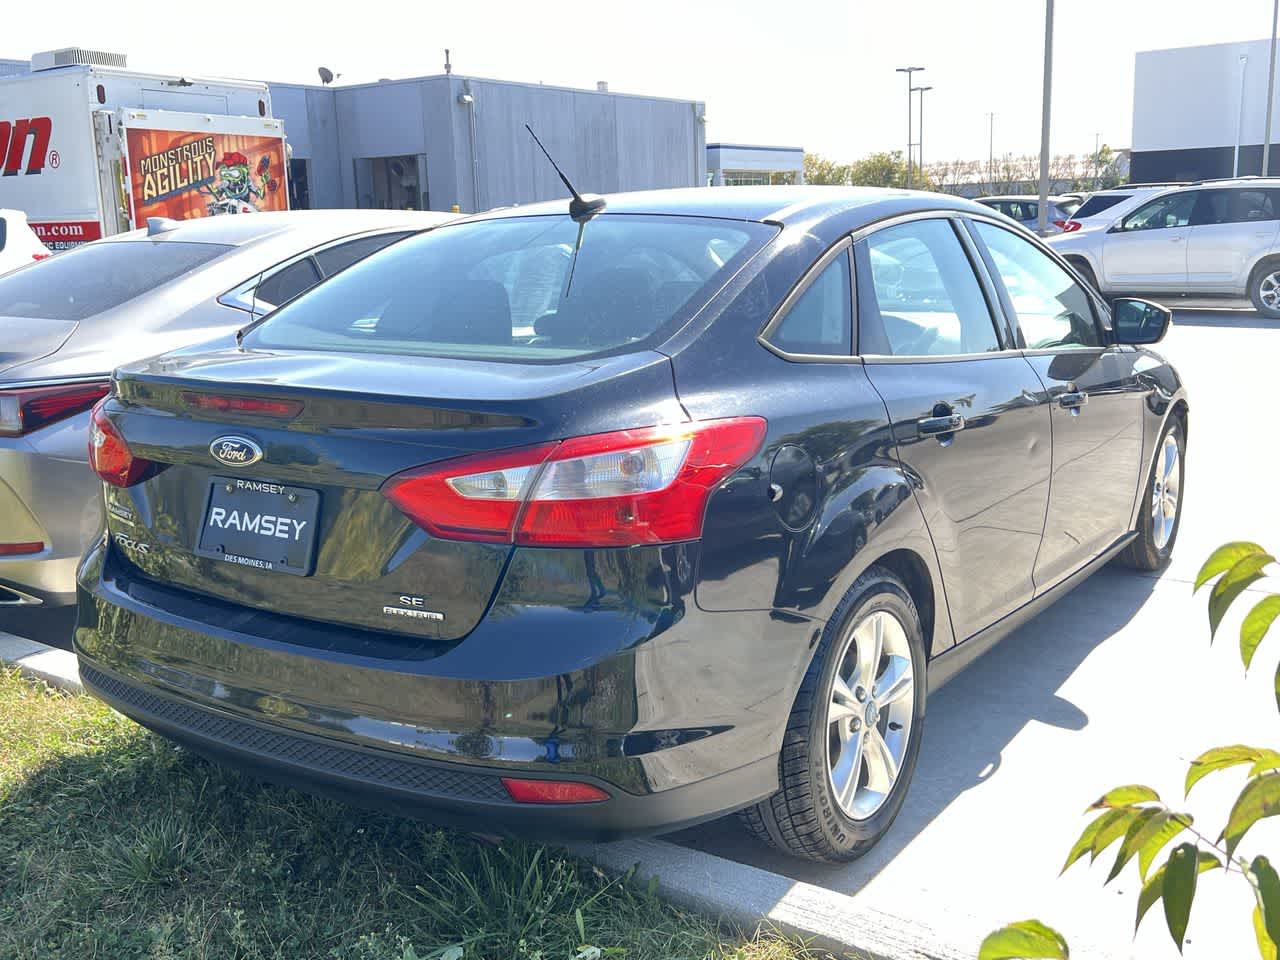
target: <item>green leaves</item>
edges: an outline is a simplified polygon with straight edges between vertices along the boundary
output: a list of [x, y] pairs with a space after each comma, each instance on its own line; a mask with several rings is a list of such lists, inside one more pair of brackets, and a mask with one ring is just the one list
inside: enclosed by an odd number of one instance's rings
[[[1163, 896], [1168, 867], [1167, 863], [1160, 867], [1146, 880], [1140, 893], [1135, 924], [1135, 933], [1143, 918], [1153, 904]], [[1197, 851], [1196, 874], [1222, 867], [1222, 863], [1209, 852]], [[1188, 847], [1195, 848], [1190, 844], [1183, 844], [1178, 850]]]
[[1254, 606], [1246, 616], [1242, 624], [1240, 637], [1242, 662], [1247, 670], [1250, 666], [1254, 653], [1280, 612], [1280, 595], [1273, 594], [1266, 597]]
[[1145, 802], [1156, 802], [1160, 800], [1158, 793], [1152, 789], [1143, 785], [1126, 785], [1109, 791], [1091, 805], [1089, 809], [1117, 808], [1126, 807]]
[[1262, 569], [1276, 560], [1271, 554], [1262, 553], [1248, 556], [1238, 562], [1220, 578], [1211, 591], [1208, 605], [1211, 639], [1216, 635], [1216, 631], [1229, 607], [1242, 592], [1258, 580], [1263, 578]]
[[1188, 814], [1174, 814], [1162, 811], [1159, 815], [1147, 824], [1140, 835], [1135, 840], [1138, 851], [1140, 877], [1145, 881], [1152, 863], [1161, 850], [1175, 837], [1193, 823], [1193, 818]]
[[1007, 926], [988, 935], [984, 940], [979, 951], [978, 960], [1069, 960], [1069, 946], [1061, 934], [1037, 920], [1025, 920]]
[[1197, 591], [1214, 577], [1231, 569], [1239, 561], [1253, 555], [1264, 554], [1265, 550], [1259, 544], [1243, 541], [1237, 541], [1228, 543], [1216, 549], [1204, 563], [1196, 578], [1193, 592]]
[[1165, 866], [1165, 875], [1162, 887], [1164, 910], [1169, 931], [1181, 954], [1191, 906], [1194, 898], [1198, 873], [1198, 851], [1194, 843], [1183, 843], [1173, 850]]
[[1216, 771], [1247, 763], [1258, 763], [1274, 751], [1242, 745], [1234, 745], [1210, 749], [1192, 761], [1186, 776], [1185, 791], [1188, 795], [1191, 788], [1204, 777]]
[[1277, 945], [1270, 937], [1265, 928], [1261, 907], [1255, 906], [1253, 913], [1253, 926], [1261, 960], [1277, 960]]
[[1112, 868], [1103, 885], [1111, 882], [1122, 871], [1124, 867], [1140, 848], [1138, 838], [1144, 833], [1147, 826], [1152, 820], [1162, 815], [1162, 811], [1158, 808], [1141, 808], [1137, 813], [1127, 829]]
[[[1272, 956], [1275, 956], [1276, 944], [1280, 942], [1280, 878], [1265, 856], [1258, 855], [1250, 865], [1250, 880], [1254, 887], [1262, 922], [1262, 928], [1271, 944]], [[1260, 949], [1263, 944], [1260, 938]]]
[[1233, 806], [1220, 839], [1225, 840], [1228, 854], [1232, 856], [1237, 845], [1247, 831], [1259, 820], [1280, 814], [1280, 773], [1269, 773], [1249, 782], [1242, 791]]

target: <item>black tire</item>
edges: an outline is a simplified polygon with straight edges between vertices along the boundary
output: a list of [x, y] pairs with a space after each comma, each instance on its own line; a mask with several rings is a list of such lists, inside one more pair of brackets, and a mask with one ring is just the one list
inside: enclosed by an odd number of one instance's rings
[[[1131, 568], [1146, 571], [1160, 570], [1170, 561], [1177, 537], [1185, 494], [1185, 426], [1178, 416], [1170, 418], [1156, 447], [1156, 454], [1143, 491], [1136, 530], [1138, 535], [1117, 557], [1117, 563]], [[1162, 466], [1162, 452], [1167, 438], [1174, 437], [1178, 452], [1177, 475], [1177, 505], [1172, 528], [1164, 544], [1160, 545], [1154, 528], [1153, 503], [1155, 483]]]
[[1093, 290], [1101, 295], [1101, 291], [1094, 271], [1087, 261], [1073, 257], [1068, 260], [1080, 276], [1091, 286]]
[[[1261, 262], [1254, 269], [1250, 277], [1249, 286], [1249, 296], [1255, 309], [1264, 316], [1269, 318], [1280, 319], [1280, 298], [1272, 294], [1272, 302], [1270, 306], [1264, 299], [1264, 293], [1274, 289], [1267, 281], [1280, 271], [1280, 258], [1272, 257]], [[1268, 284], [1268, 291], [1263, 291], [1264, 284]]]
[[[884, 836], [899, 813], [917, 762], [926, 704], [926, 658], [921, 622], [914, 603], [902, 581], [884, 567], [872, 567], [856, 580], [832, 615], [799, 691], [785, 734], [780, 759], [780, 790], [771, 797], [741, 812], [740, 818], [757, 838], [791, 855], [821, 862], [846, 862], [865, 854]], [[897, 779], [877, 810], [864, 820], [851, 819], [840, 807], [828, 772], [828, 728], [827, 706], [831, 700], [834, 677], [847, 648], [845, 641], [854, 627], [876, 611], [887, 611], [900, 622], [909, 647], [914, 680], [908, 736]], [[882, 730], [888, 719], [888, 710], [878, 722]]]

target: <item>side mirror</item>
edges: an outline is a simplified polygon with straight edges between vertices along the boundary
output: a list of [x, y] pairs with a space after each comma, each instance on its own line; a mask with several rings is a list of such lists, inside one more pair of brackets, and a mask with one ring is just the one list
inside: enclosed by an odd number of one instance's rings
[[1164, 338], [1172, 321], [1172, 310], [1148, 300], [1133, 298], [1120, 298], [1112, 301], [1112, 316], [1113, 338], [1116, 343], [1135, 345], [1155, 344]]

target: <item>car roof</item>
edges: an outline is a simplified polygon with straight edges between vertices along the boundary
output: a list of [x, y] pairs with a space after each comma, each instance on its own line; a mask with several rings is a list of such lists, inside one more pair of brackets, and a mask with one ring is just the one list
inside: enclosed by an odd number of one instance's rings
[[239, 246], [284, 233], [307, 232], [326, 238], [372, 230], [402, 228], [414, 230], [425, 229], [457, 218], [454, 214], [412, 211], [366, 210], [306, 210], [203, 217], [174, 222], [154, 234], [145, 228], [111, 236], [102, 242], [126, 242], [143, 240], [162, 242], [193, 242]]
[[[865, 208], [869, 220], [897, 212], [907, 213], [917, 210], [948, 210], [986, 212], [970, 200], [945, 194], [892, 188], [806, 185], [796, 186], [774, 185], [770, 186], [723, 186], [668, 189], [612, 194], [606, 196], [606, 214], [638, 214], [688, 216], [768, 222], [786, 225]], [[491, 210], [466, 218], [466, 222], [513, 217], [568, 214], [568, 197], [564, 199]]]

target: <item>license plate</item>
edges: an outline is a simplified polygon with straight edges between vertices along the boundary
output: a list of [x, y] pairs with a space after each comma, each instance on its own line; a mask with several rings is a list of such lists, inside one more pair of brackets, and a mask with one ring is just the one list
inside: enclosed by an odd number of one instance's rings
[[264, 481], [239, 478], [214, 477], [196, 550], [197, 554], [254, 569], [305, 576], [312, 572], [320, 495], [318, 491]]

